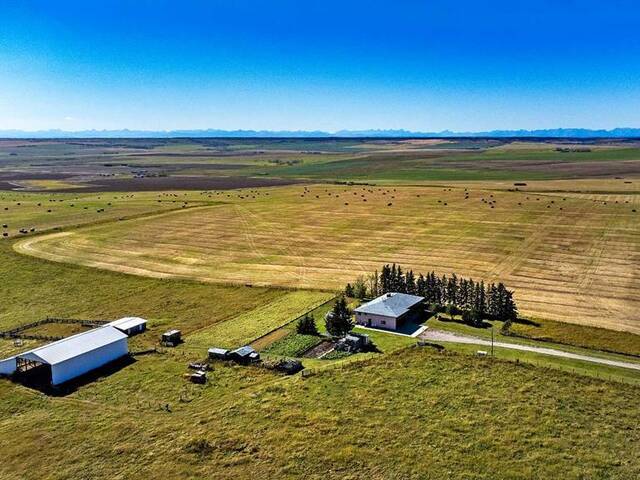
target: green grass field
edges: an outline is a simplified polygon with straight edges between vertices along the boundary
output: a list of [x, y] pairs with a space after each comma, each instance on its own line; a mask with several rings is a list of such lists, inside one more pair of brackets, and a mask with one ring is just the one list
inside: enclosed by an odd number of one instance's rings
[[[189, 389], [179, 377], [185, 367], [173, 357], [160, 362], [150, 356], [67, 399], [46, 398], [4, 382], [0, 382], [1, 476], [20, 473], [23, 478], [35, 478], [45, 473], [48, 478], [98, 477], [175, 478], [291, 478], [301, 476], [312, 478], [452, 478], [522, 478], [562, 476], [567, 479], [590, 478], [635, 478], [640, 472], [638, 444], [638, 410], [631, 407], [640, 391], [635, 387], [578, 377], [549, 370], [451, 354], [439, 354], [427, 349], [411, 349], [370, 360], [321, 371], [308, 379], [276, 377], [259, 369], [216, 366], [209, 386]], [[38, 442], [38, 455], [24, 448]], [[160, 408], [160, 402], [170, 403], [170, 412]]]

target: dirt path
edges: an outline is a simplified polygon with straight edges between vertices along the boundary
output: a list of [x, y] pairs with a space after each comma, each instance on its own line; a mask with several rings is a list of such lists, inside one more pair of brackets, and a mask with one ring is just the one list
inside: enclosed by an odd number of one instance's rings
[[[497, 341], [492, 344], [496, 347], [512, 349], [571, 359], [579, 360], [611, 366], [631, 369], [640, 371], [640, 363], [636, 363], [611, 360], [585, 355], [577, 354], [555, 349], [502, 342]], [[421, 339], [432, 341], [438, 341], [491, 346], [491, 341], [475, 337], [455, 334], [429, 328], [420, 335]]]

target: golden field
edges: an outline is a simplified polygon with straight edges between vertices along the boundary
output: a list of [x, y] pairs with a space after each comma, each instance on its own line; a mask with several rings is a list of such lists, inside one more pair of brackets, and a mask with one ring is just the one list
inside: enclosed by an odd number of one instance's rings
[[26, 238], [14, 245], [19, 252], [43, 258], [147, 276], [192, 278], [203, 281], [331, 290], [340, 288], [347, 282], [380, 268], [383, 263], [395, 262], [419, 272], [453, 273], [486, 281], [503, 281], [514, 291], [522, 313], [534, 317], [640, 332], [640, 213], [640, 198], [630, 189], [633, 185], [610, 181], [605, 192], [594, 192], [590, 181], [536, 182], [520, 191], [509, 190], [494, 183], [452, 184], [445, 186], [369, 186], [313, 185], [188, 195], [217, 204]]

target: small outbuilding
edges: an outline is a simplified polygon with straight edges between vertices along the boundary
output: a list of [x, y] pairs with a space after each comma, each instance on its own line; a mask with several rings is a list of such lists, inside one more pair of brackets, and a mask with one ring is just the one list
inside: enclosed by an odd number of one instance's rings
[[355, 309], [355, 319], [357, 324], [362, 326], [386, 329], [391, 330], [396, 330], [409, 321], [419, 321], [424, 300], [424, 297], [401, 293], [387, 293]]
[[229, 352], [229, 358], [236, 362], [241, 364], [245, 364], [254, 363], [260, 360], [260, 355], [252, 347], [248, 346], [244, 346]]
[[138, 317], [125, 317], [114, 321], [107, 324], [116, 328], [129, 336], [132, 336], [143, 332], [146, 330], [147, 322], [145, 319]]
[[364, 351], [370, 344], [370, 339], [368, 335], [355, 333], [349, 333], [344, 337], [340, 339], [336, 345], [336, 349], [340, 351], [345, 351], [353, 353]]
[[161, 341], [163, 345], [170, 346], [175, 346], [181, 343], [181, 331], [173, 329], [162, 334]]
[[192, 383], [201, 384], [205, 384], [207, 380], [207, 375], [206, 371], [197, 371], [190, 375], [189, 378]]
[[217, 348], [213, 347], [215, 348], [210, 348], [208, 351], [208, 358], [211, 360], [228, 360], [229, 358], [229, 350], [221, 348]]

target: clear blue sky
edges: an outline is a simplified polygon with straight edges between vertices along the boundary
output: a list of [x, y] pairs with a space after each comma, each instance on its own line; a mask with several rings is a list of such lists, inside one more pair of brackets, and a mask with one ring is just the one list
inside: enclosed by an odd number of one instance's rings
[[423, 131], [571, 127], [604, 128], [640, 125], [640, 4], [637, 0], [419, 1], [207, 0], [56, 1], [4, 0], [0, 1], [0, 129], [188, 129], [192, 128], [325, 130], [383, 128], [403, 128]]

